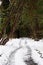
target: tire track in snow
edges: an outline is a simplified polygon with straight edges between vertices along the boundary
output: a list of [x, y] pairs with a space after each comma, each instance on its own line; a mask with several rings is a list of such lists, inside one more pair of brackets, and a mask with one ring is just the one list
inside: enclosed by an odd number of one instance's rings
[[[31, 50], [29, 46], [27, 46], [27, 41], [23, 39], [20, 40], [19, 45], [21, 47], [14, 49], [14, 51], [10, 55], [7, 63], [6, 63], [6, 65], [35, 65], [35, 63], [32, 61], [32, 58], [30, 59], [30, 56], [31, 56]], [[25, 49], [28, 49], [28, 53], [27, 52], [25, 52], [26, 50]], [[21, 44], [23, 42], [23, 45]], [[23, 56], [24, 53], [24, 56]], [[25, 52], [25, 53], [24, 52]], [[20, 55], [19, 55], [20, 54]], [[22, 56], [21, 55], [22, 55]], [[21, 61], [20, 61], [21, 60]], [[32, 63], [32, 64], [31, 64]]]
[[[15, 63], [17, 63], [17, 61], [15, 62], [15, 59], [17, 60], [16, 57], [17, 56], [17, 58], [19, 58], [19, 56], [17, 55], [24, 53], [22, 51], [24, 50], [25, 53], [24, 47], [21, 46], [21, 42], [22, 40], [20, 40], [20, 47], [15, 50], [10, 54], [8, 61], [6, 65], [14, 65], [14, 64], [16, 65]], [[28, 49], [29, 52], [31, 52], [29, 47], [26, 47], [26, 49]], [[32, 54], [31, 53], [27, 54], [27, 56]], [[20, 59], [19, 60], [23, 60], [23, 58]], [[25, 65], [25, 62], [23, 62], [24, 64]], [[26, 41], [24, 43], [26, 43]], [[20, 50], [22, 50], [20, 51]], [[19, 52], [19, 53], [18, 53]], [[22, 53], [21, 52], [22, 52]], [[21, 57], [21, 56], [20, 57]], [[28, 57], [27, 57], [28, 58]], [[19, 62], [19, 61], [18, 61]]]
[[39, 56], [43, 59], [42, 53], [38, 50], [36, 48], [37, 53], [41, 55]]
[[27, 47], [23, 47], [19, 49], [15, 54], [15, 65], [28, 65], [24, 62], [27, 60], [28, 62], [30, 59], [30, 50], [28, 54], [28, 50]]
[[[9, 57], [8, 62], [7, 61], [6, 65], [11, 65], [11, 61], [13, 60], [14, 56], [18, 49], [19, 51], [20, 48], [22, 47], [18, 48], [11, 53]], [[12, 63], [12, 65], [13, 65], [13, 64]]]

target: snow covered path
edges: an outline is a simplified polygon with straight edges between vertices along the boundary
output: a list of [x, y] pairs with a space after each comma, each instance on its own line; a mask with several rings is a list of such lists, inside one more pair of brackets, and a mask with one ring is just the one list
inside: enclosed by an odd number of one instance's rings
[[[31, 54], [31, 49], [24, 45], [23, 46], [19, 44], [20, 46], [20, 47], [13, 51], [12, 54], [11, 54], [7, 65], [25, 65], [27, 64], [23, 61], [28, 60], [29, 62]], [[25, 42], [24, 40], [23, 42]], [[29, 54], [28, 52], [29, 50]], [[12, 59], [12, 60], [11, 61], [11, 59]]]
[[[0, 45], [0, 65], [27, 65], [25, 61], [29, 62], [31, 59], [32, 58], [34, 62], [35, 63], [37, 63], [39, 65], [43, 65], [43, 39], [39, 41], [35, 41], [32, 39], [25, 38], [22, 38], [18, 39], [9, 39], [9, 41], [5, 44], [7, 45], [2, 46], [4, 45]], [[36, 64], [32, 64], [35, 65], [36, 65]], [[30, 63], [29, 65], [31, 65]]]

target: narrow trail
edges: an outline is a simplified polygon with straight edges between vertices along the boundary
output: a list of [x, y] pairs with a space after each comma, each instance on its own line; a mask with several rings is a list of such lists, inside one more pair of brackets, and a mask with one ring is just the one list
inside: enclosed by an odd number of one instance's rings
[[[9, 57], [8, 61], [6, 65], [38, 65], [36, 64], [32, 61], [31, 54], [31, 49], [27, 46], [26, 45], [24, 46], [21, 45], [21, 40], [20, 43], [20, 47], [13, 51]], [[24, 41], [25, 44], [28, 42]], [[22, 42], [23, 42], [23, 41], [22, 40]]]
[[[30, 54], [27, 54], [27, 51], [28, 49], [27, 48], [23, 48], [21, 47], [15, 50], [14, 52], [12, 52], [12, 54], [10, 56], [8, 61], [8, 64], [7, 65], [26, 65], [26, 63], [24, 61], [29, 59], [30, 60], [30, 57], [28, 57], [28, 56], [30, 56]], [[20, 62], [21, 59], [21, 62]], [[25, 55], [27, 55], [25, 56]], [[26, 59], [24, 60], [24, 59]], [[24, 54], [24, 55], [23, 55]], [[25, 56], [25, 57], [24, 56]], [[26, 56], [27, 56], [27, 57]]]
[[[21, 39], [10, 39], [8, 43], [7, 41], [7, 44], [4, 46], [0, 46], [0, 65], [43, 65], [43, 52], [42, 54], [43, 51], [38, 48], [41, 48], [42, 47], [41, 43], [39, 44], [38, 45], [39, 42], [32, 40], [25, 38], [27, 39], [21, 38], [23, 39], [19, 38]], [[41, 46], [40, 47], [40, 45], [41, 45]]]
[[14, 65], [15, 63], [15, 59], [14, 61], [15, 57], [15, 53], [21, 48], [17, 48], [17, 49], [13, 51], [10, 55], [7, 63], [5, 64], [8, 65]]
[[[36, 65], [38, 64], [34, 63], [30, 55], [30, 53], [26, 52], [29, 50], [26, 48], [21, 47], [17, 49], [13, 52], [12, 53], [9, 58], [8, 63], [5, 65]], [[23, 54], [24, 54], [24, 55], [23, 56]]]

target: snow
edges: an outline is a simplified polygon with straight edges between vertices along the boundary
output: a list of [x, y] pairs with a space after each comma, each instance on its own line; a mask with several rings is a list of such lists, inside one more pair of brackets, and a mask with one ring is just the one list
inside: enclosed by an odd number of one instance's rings
[[[0, 45], [0, 65], [28, 65], [24, 62], [26, 61], [30, 61], [31, 59], [32, 58], [35, 64], [36, 63], [39, 65], [43, 65], [43, 39], [42, 39], [38, 41], [34, 41], [34, 39], [26, 38], [22, 38], [16, 39], [18, 38], [14, 39], [9, 39], [9, 41], [3, 46], [4, 45]], [[0, 39], [0, 41], [1, 41], [1, 40]]]
[[[27, 65], [23, 62], [26, 60], [30, 59], [30, 51], [28, 54], [28, 49], [24, 47], [20, 49], [16, 52], [15, 57], [15, 65]], [[19, 56], [19, 61], [18, 59]]]

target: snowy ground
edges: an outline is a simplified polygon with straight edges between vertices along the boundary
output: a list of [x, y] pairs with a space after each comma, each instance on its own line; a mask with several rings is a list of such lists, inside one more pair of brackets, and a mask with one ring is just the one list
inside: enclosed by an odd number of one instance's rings
[[[43, 65], [43, 39], [42, 39], [39, 41], [34, 41], [33, 39], [25, 38], [22, 38], [18, 39], [9, 39], [9, 41], [3, 46], [4, 45], [0, 45], [0, 65], [27, 65], [25, 62], [26, 61], [28, 61], [28, 63], [31, 59], [35, 62], [33, 63], [37, 63], [39, 65]], [[29, 65], [31, 64], [27, 64]]]

